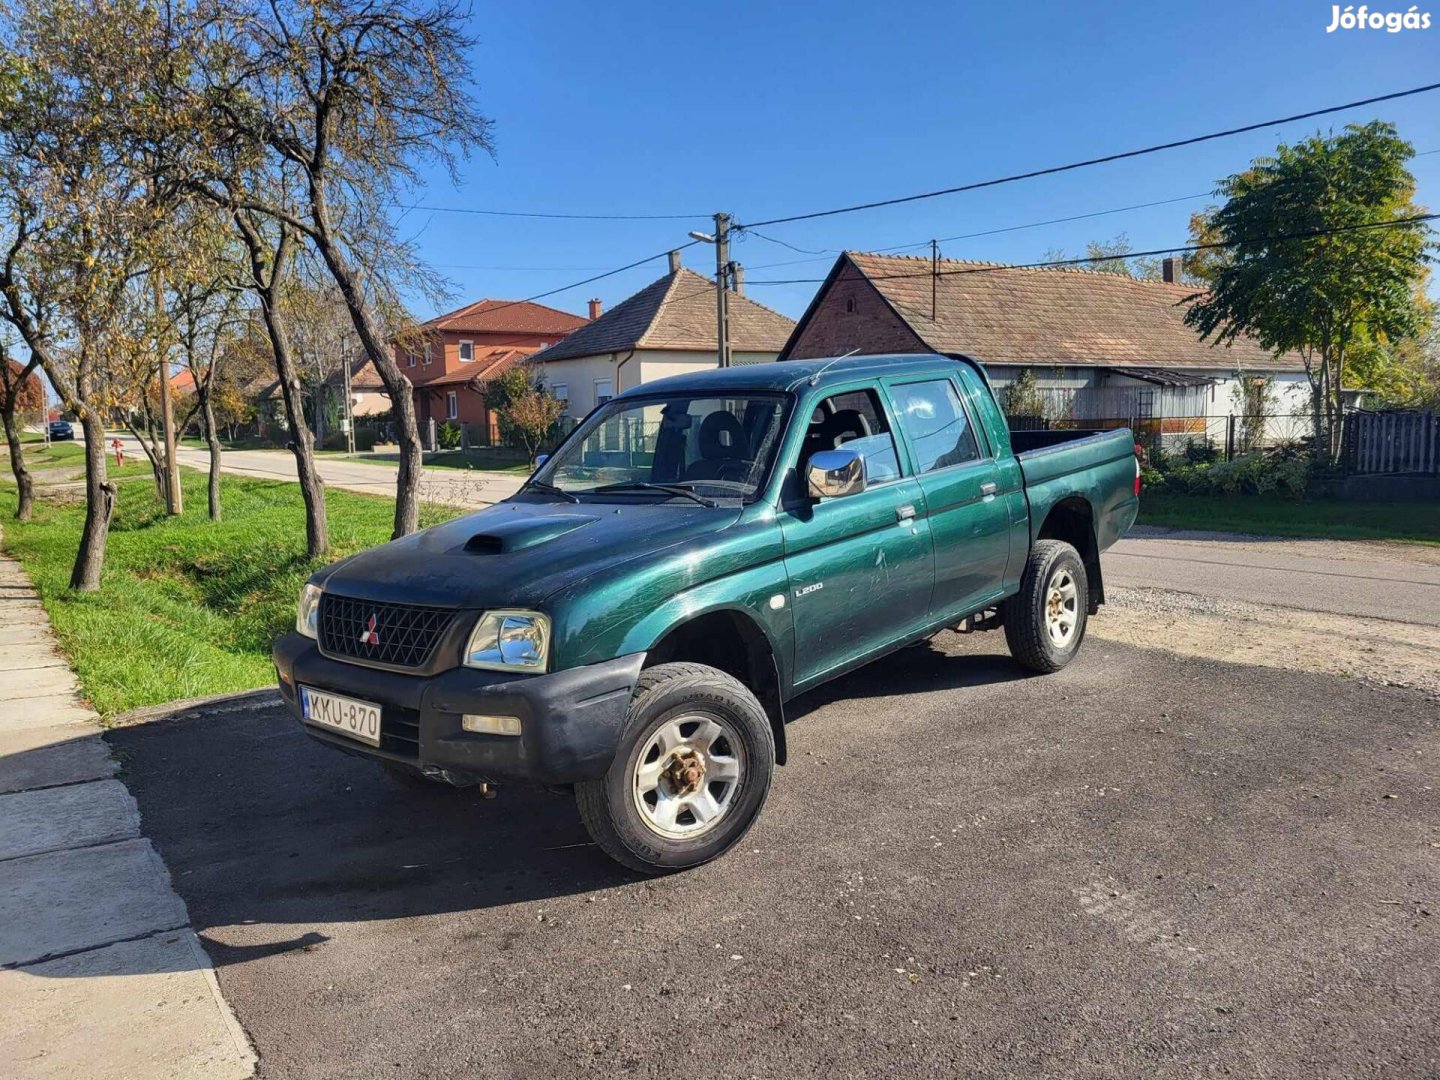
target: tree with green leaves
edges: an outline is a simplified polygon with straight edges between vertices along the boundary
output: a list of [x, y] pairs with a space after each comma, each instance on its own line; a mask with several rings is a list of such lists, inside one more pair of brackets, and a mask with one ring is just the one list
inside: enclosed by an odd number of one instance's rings
[[516, 364], [497, 377], [486, 382], [483, 392], [487, 408], [497, 415], [502, 435], [519, 440], [527, 449], [529, 463], [533, 466], [540, 448], [551, 434], [564, 411], [565, 404], [553, 395], [540, 375], [522, 364]]
[[1301, 357], [1310, 380], [1318, 447], [1331, 458], [1339, 451], [1343, 396], [1357, 347], [1368, 341], [1396, 342], [1416, 335], [1424, 323], [1416, 302], [1416, 287], [1424, 276], [1431, 233], [1412, 200], [1416, 184], [1406, 165], [1414, 150], [1389, 122], [1351, 125], [1338, 135], [1316, 135], [1293, 145], [1281, 144], [1274, 156], [1256, 160], [1250, 168], [1221, 182], [1219, 190], [1227, 201], [1206, 220], [1226, 253], [1209, 271], [1208, 292], [1197, 294], [1185, 320], [1205, 338], [1225, 343], [1247, 334], [1277, 353], [1294, 351]]

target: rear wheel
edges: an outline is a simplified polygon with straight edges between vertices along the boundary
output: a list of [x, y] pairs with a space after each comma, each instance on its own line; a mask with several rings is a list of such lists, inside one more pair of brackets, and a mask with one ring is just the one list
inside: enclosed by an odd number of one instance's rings
[[672, 663], [645, 670], [638, 681], [614, 762], [604, 777], [576, 785], [576, 799], [582, 820], [594, 840], [610, 857], [633, 869], [655, 875], [698, 865], [722, 855], [746, 833], [762, 809], [773, 773], [775, 753], [773, 734], [764, 708], [746, 687], [724, 672], [700, 664]]
[[1088, 580], [1082, 558], [1072, 545], [1056, 540], [1039, 540], [1031, 548], [1018, 594], [1006, 601], [1004, 623], [1007, 642], [1013, 657], [1025, 668], [1041, 673], [1053, 673], [1068, 664], [1080, 647], [1086, 630], [1089, 599]]

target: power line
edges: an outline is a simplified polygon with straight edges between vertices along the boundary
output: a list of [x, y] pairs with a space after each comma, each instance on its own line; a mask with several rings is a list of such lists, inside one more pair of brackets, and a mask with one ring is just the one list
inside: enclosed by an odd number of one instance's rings
[[692, 220], [710, 218], [711, 214], [602, 214], [507, 211], [475, 208], [435, 206], [422, 204], [397, 204], [396, 208], [406, 210], [502, 217], [571, 220], [647, 221], [658, 220]]
[[[1197, 194], [1154, 201], [1033, 222], [979, 231], [936, 239], [937, 243], [949, 243], [955, 241], [1001, 234], [1033, 228], [1105, 216], [1142, 209], [1211, 197], [1212, 191]], [[931, 241], [925, 240], [917, 242], [870, 249], [879, 253], [888, 253], [927, 246]], [[751, 270], [799, 264], [818, 260], [812, 258], [749, 266]], [[770, 239], [777, 243], [784, 243], [755, 232], [763, 239]], [[830, 248], [826, 254], [840, 254]]]
[[1440, 82], [1401, 91], [1201, 135], [1079, 161], [912, 195], [781, 217], [734, 226], [739, 229], [760, 227], [826, 217], [912, 202], [1006, 184], [1152, 154], [1266, 128], [1429, 92], [1440, 89]]
[[496, 307], [488, 309], [483, 313], [487, 316], [517, 305], [532, 302], [625, 272], [668, 255], [673, 251], [679, 251], [696, 245], [702, 241], [692, 240], [687, 243], [634, 261], [607, 271], [574, 282], [515, 301], [510, 301]]
[[[866, 275], [870, 281], [955, 276], [967, 274], [997, 272], [1018, 269], [1047, 268], [1087, 265], [1099, 263], [1263, 244], [1295, 239], [1315, 238], [1362, 230], [1391, 228], [1432, 221], [1440, 217], [1439, 212], [1389, 220], [1229, 241], [1221, 241], [1110, 255], [1077, 257], [1068, 259], [1012, 264], [1001, 264], [937, 271], [928, 270], [905, 273]], [[782, 285], [823, 283], [827, 278], [747, 280], [747, 285]]]

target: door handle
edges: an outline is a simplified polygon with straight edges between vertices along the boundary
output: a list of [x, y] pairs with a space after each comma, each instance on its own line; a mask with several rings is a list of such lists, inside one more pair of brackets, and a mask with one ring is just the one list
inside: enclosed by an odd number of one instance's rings
[[994, 482], [985, 482], [980, 485], [980, 492], [982, 496], [989, 497], [994, 495], [997, 490], [997, 484]]
[[896, 508], [896, 516], [897, 522], [902, 522], [915, 519], [915, 510], [913, 504], [907, 504]]

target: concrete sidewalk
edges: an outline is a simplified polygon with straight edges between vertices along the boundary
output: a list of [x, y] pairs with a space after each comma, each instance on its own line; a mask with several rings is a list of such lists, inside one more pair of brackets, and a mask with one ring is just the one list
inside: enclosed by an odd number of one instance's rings
[[76, 680], [55, 646], [46, 614], [18, 563], [0, 555], [0, 1016], [0, 1070], [6, 1077], [169, 1078], [241, 1078], [253, 1075], [257, 1058], [220, 992], [211, 966], [159, 856], [141, 833], [139, 814], [100, 735], [98, 717], [78, 702]]

